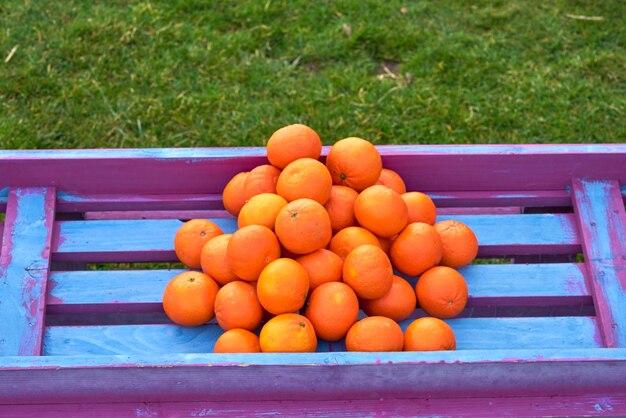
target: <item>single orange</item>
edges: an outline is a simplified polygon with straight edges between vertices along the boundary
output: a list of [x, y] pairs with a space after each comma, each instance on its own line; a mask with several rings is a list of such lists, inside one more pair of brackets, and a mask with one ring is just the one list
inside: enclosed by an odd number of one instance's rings
[[404, 333], [404, 351], [429, 351], [452, 350], [456, 350], [456, 342], [454, 333], [451, 327], [443, 321], [439, 319], [431, 317], [424, 317], [415, 320], [407, 327]]
[[323, 283], [332, 282], [340, 282], [342, 279], [343, 260], [336, 254], [326, 249], [319, 249], [311, 253], [296, 258], [296, 261], [302, 265], [308, 273], [310, 285], [311, 291]]
[[270, 193], [261, 193], [250, 198], [241, 209], [238, 219], [238, 227], [240, 228], [250, 225], [262, 225], [267, 227], [272, 230], [274, 229], [275, 220], [277, 215], [281, 208], [285, 206], [287, 202], [284, 198], [276, 194]]
[[393, 190], [385, 186], [379, 185], [374, 185], [362, 191], [355, 200], [354, 211], [355, 216], [359, 224], [379, 236], [384, 237], [390, 237], [398, 234], [407, 225], [408, 213], [406, 205], [401, 196]]
[[273, 261], [266, 266], [261, 273], [257, 282], [257, 291], [259, 300], [262, 306], [269, 312], [276, 315], [286, 313], [292, 313], [296, 312], [303, 307], [308, 295], [309, 287], [309, 280], [307, 272], [297, 261], [287, 258], [280, 258]]
[[442, 240], [443, 248], [443, 254], [440, 264], [445, 266], [457, 268], [471, 263], [476, 257], [478, 253], [478, 241], [473, 231], [464, 223], [454, 220], [447, 220], [436, 223], [434, 227]]
[[287, 313], [278, 315], [269, 320], [262, 328], [260, 334], [260, 346], [262, 352], [315, 352], [317, 345], [317, 340], [314, 328], [309, 319], [304, 316], [293, 313]]
[[363, 299], [361, 305], [364, 312], [370, 316], [384, 316], [398, 322], [409, 318], [416, 308], [417, 301], [415, 292], [411, 284], [401, 277], [394, 275], [392, 285], [389, 291], [379, 299]]
[[298, 199], [289, 203], [280, 210], [276, 218], [275, 228], [276, 234], [282, 245], [288, 250], [296, 254], [307, 254], [327, 246], [332, 236], [332, 231], [329, 217], [326, 211], [322, 205], [315, 201], [310, 199]]
[[261, 351], [260, 348], [259, 337], [255, 334], [245, 329], [238, 328], [234, 328], [223, 333], [217, 340], [214, 347], [214, 353], [257, 353]]
[[428, 314], [437, 318], [451, 318], [457, 316], [466, 306], [468, 295], [468, 289], [467, 284], [462, 275], [453, 268], [442, 266], [437, 266], [430, 269], [421, 275], [418, 280], [415, 289], [419, 306]]
[[332, 183], [332, 179], [325, 165], [316, 159], [306, 158], [301, 158], [290, 163], [284, 168], [279, 177], [276, 186], [277, 193], [282, 196], [288, 201], [292, 201], [303, 198], [308, 198], [314, 200], [323, 205], [328, 201], [331, 193]]
[[193, 327], [204, 324], [214, 317], [214, 303], [219, 287], [215, 281], [205, 274], [193, 271], [189, 271], [180, 274], [176, 276], [169, 282], [164, 291], [163, 298], [163, 308], [170, 320], [179, 325]]
[[320, 157], [322, 149], [322, 142], [318, 134], [311, 128], [302, 124], [293, 124], [281, 128], [274, 132], [268, 141], [266, 146], [268, 159], [272, 165], [282, 169], [292, 162], [300, 158], [308, 158], [317, 159]]
[[281, 171], [277, 168], [269, 164], [265, 164], [256, 167], [249, 172], [245, 180], [244, 187], [244, 194], [245, 200], [249, 200], [253, 196], [263, 193], [276, 193], [276, 184]]
[[241, 279], [247, 281], [256, 281], [264, 267], [272, 261], [280, 257], [280, 246], [276, 235], [267, 227], [259, 225], [250, 225], [242, 228], [233, 233], [227, 248], [227, 260], [233, 272]]
[[331, 239], [329, 249], [343, 259], [354, 249], [359, 246], [369, 244], [381, 247], [381, 244], [377, 237], [371, 232], [364, 228], [355, 226], [353, 227], [348, 227], [341, 230]]
[[235, 281], [225, 285], [218, 291], [215, 302], [215, 313], [216, 319], [221, 328], [225, 330], [229, 330], [235, 328], [241, 328], [253, 331], [258, 328], [261, 323], [263, 316], [263, 309], [258, 299], [256, 288], [247, 282], [239, 281]]
[[238, 279], [230, 267], [227, 257], [227, 248], [232, 234], [223, 234], [214, 237], [207, 242], [202, 248], [201, 255], [201, 267], [203, 272], [213, 278], [221, 286]]
[[383, 168], [381, 172], [380, 176], [376, 184], [383, 185], [390, 188], [400, 194], [406, 193], [406, 187], [405, 183], [400, 175], [396, 172], [390, 169]]
[[394, 267], [404, 274], [412, 276], [417, 276], [440, 262], [442, 255], [442, 242], [434, 227], [425, 223], [411, 223], [406, 226], [394, 241], [390, 249], [390, 257]]
[[344, 338], [351, 326], [357, 321], [359, 312], [359, 302], [357, 297], [353, 290], [346, 284], [339, 282], [331, 282], [322, 284], [311, 293], [305, 315], [310, 320], [314, 327], [317, 337], [329, 341], [336, 341]]
[[174, 238], [174, 248], [177, 258], [183, 263], [192, 268], [201, 269], [201, 252], [203, 247], [210, 239], [223, 233], [220, 227], [211, 221], [204, 219], [193, 219], [184, 223], [177, 231]]
[[426, 223], [430, 225], [434, 225], [436, 220], [436, 208], [434, 203], [428, 195], [418, 192], [409, 192], [401, 195], [407, 206], [408, 210], [408, 223], [421, 222]]
[[345, 340], [347, 351], [381, 352], [402, 351], [404, 343], [404, 338], [401, 327], [393, 320], [382, 316], [371, 316], [363, 319], [355, 323], [349, 330]]
[[334, 184], [348, 186], [359, 192], [376, 183], [379, 179], [382, 168], [382, 160], [378, 151], [372, 143], [363, 139], [354, 137], [350, 137], [337, 141], [331, 148], [328, 154], [326, 164], [332, 177]]
[[324, 206], [328, 213], [333, 231], [337, 232], [347, 227], [355, 225], [354, 208], [354, 203], [359, 193], [347, 186], [333, 185], [331, 189], [330, 197]]
[[238, 216], [239, 212], [246, 200], [244, 192], [244, 187], [248, 172], [241, 172], [237, 174], [228, 182], [223, 191], [222, 198], [225, 209], [233, 216]]
[[393, 281], [393, 269], [390, 260], [380, 247], [372, 245], [361, 245], [350, 252], [344, 260], [343, 271], [343, 281], [352, 288], [359, 297], [365, 299], [376, 299], [382, 297], [388, 292], [392, 285]]

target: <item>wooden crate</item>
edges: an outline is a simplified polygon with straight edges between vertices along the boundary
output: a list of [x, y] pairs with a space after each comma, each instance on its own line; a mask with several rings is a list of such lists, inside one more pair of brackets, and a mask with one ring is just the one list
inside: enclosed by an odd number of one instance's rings
[[[471, 290], [468, 306], [460, 317], [447, 321], [457, 333], [457, 352], [347, 353], [344, 344], [320, 342], [317, 354], [212, 354], [213, 345], [221, 331], [215, 322], [195, 329], [175, 326], [162, 314], [161, 297], [165, 285], [179, 269], [147, 269], [139, 263], [174, 263], [173, 235], [184, 219], [210, 217], [226, 231], [234, 231], [237, 222], [221, 206], [221, 189], [234, 174], [267, 162], [262, 148], [104, 150], [0, 151], [0, 213], [6, 212], [1, 226], [0, 285], [0, 415], [117, 415], [150, 416], [173, 415], [217, 416], [281, 412], [299, 415], [306, 408], [311, 414], [490, 415], [626, 414], [626, 218], [624, 207], [626, 176], [626, 145], [414, 146], [379, 146], [384, 164], [405, 177], [408, 189], [430, 193], [439, 208], [439, 219], [456, 218], [471, 226], [479, 238], [481, 258], [497, 258], [501, 263], [474, 264], [461, 269]], [[94, 263], [112, 263], [110, 270], [94, 270]]]

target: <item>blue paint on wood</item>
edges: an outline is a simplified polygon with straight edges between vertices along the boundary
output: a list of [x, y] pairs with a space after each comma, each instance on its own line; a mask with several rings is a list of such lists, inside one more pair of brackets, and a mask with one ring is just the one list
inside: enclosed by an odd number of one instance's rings
[[9, 188], [7, 187], [3, 188], [0, 188], [0, 204], [6, 204], [8, 200]]
[[[215, 323], [195, 328], [186, 328], [168, 324], [163, 325], [89, 326], [63, 327], [48, 327], [44, 339], [44, 355], [85, 355], [136, 354], [195, 353], [212, 352], [216, 340], [223, 331]], [[460, 318], [447, 321], [456, 333], [458, 350], [501, 349], [560, 348], [593, 348], [598, 347], [595, 337], [596, 326], [594, 318], [584, 317], [552, 317], [550, 318]], [[320, 348], [329, 351], [343, 351], [345, 346], [343, 341], [327, 346], [323, 341]], [[401, 327], [406, 328], [411, 320], [400, 323]]]
[[465, 223], [475, 232], [480, 246], [517, 245], [577, 245], [579, 240], [573, 216], [565, 214], [525, 214], [523, 215], [446, 215], [437, 217], [437, 222], [452, 219]]
[[[159, 148], [137, 149], [101, 149], [79, 150], [0, 150], [0, 160], [61, 158], [68, 159], [93, 159], [126, 158], [140, 159], [144, 158], [161, 159], [189, 159], [222, 158], [246, 156], [266, 156], [266, 150], [262, 147], [225, 147], [221, 148]], [[441, 153], [452, 154], [509, 155], [522, 154], [526, 155], [541, 154], [605, 154], [626, 153], [626, 146], [621, 144], [569, 144], [519, 145], [500, 144], [496, 145], [477, 144], [473, 145], [389, 145], [377, 147], [383, 156], [390, 153], [394, 154], [417, 153], [424, 155]], [[324, 147], [323, 154], [328, 152], [329, 147]]]
[[41, 350], [46, 287], [49, 264], [50, 246], [54, 216], [55, 191], [51, 188], [27, 188], [11, 190], [8, 197], [7, 216], [4, 229], [0, 265], [0, 356], [15, 355], [39, 355]]
[[626, 347], [626, 214], [624, 210], [624, 204], [618, 182], [607, 180], [595, 180], [575, 179], [572, 185], [575, 210], [579, 220], [585, 258], [589, 274], [589, 279], [601, 331], [607, 347]]
[[[71, 253], [92, 253], [91, 261], [106, 260], [108, 253], [127, 255], [128, 259], [116, 261], [132, 260], [132, 254], [139, 252], [170, 252], [170, 260], [175, 261], [173, 254], [173, 238], [181, 223], [177, 220], [93, 220], [89, 221], [71, 221], [59, 222], [59, 243], [55, 253], [64, 260], [73, 258]], [[487, 249], [496, 254], [499, 246], [504, 253], [515, 253], [518, 246], [523, 252], [533, 250], [540, 252], [547, 252], [564, 248], [568, 249], [577, 248], [579, 241], [572, 216], [567, 214], [535, 214], [531, 215], [471, 215], [441, 216], [438, 220], [455, 219], [468, 224], [475, 232], [482, 250]], [[233, 218], [212, 218], [211, 220], [221, 227], [225, 233], [233, 233], [237, 228], [237, 221]]]
[[[580, 264], [555, 264], [512, 264], [472, 265], [464, 267], [459, 270], [467, 281], [470, 292], [470, 298], [488, 298], [494, 302], [485, 301], [485, 305], [507, 305], [506, 300], [510, 300], [509, 305], [515, 305], [518, 298], [572, 298], [572, 304], [579, 304], [581, 297], [590, 297]], [[51, 272], [49, 280], [48, 302], [56, 305], [123, 304], [160, 304], [165, 286], [176, 275], [187, 270], [110, 270], [108, 271], [69, 271]], [[406, 278], [413, 286], [417, 278]]]

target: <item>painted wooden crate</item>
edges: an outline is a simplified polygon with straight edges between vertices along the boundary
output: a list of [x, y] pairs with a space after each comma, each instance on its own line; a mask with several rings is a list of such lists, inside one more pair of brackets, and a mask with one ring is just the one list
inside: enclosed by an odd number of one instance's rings
[[595, 413], [626, 412], [626, 217], [624, 207], [626, 176], [626, 145], [506, 146], [380, 146], [384, 165], [401, 173], [409, 189], [428, 192], [439, 207], [439, 219], [456, 218], [472, 226], [480, 242], [479, 256], [487, 261], [462, 268], [470, 289], [469, 305], [460, 317], [448, 321], [457, 335], [458, 351], [423, 353], [347, 353], [342, 342], [329, 344], [321, 341], [317, 354], [212, 354], [213, 344], [221, 332], [216, 323], [193, 329], [175, 326], [162, 314], [161, 297], [165, 284], [181, 270], [174, 269], [173, 235], [184, 219], [210, 217], [226, 231], [234, 230], [237, 222], [222, 209], [221, 190], [232, 175], [266, 162], [263, 148], [109, 150], [0, 151], [0, 213], [6, 213], [0, 227], [0, 412], [28, 415], [48, 410], [66, 416], [80, 403], [91, 412], [135, 414], [174, 411], [210, 415], [239, 415], [253, 402], [255, 412], [314, 407], [325, 413], [393, 411], [400, 414], [408, 409], [486, 412], [493, 406], [518, 415], [539, 410], [562, 414], [572, 411]]

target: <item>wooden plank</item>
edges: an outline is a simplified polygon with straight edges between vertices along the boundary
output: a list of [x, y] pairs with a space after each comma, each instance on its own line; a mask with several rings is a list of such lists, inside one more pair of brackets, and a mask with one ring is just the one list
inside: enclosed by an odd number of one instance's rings
[[[0, 172], [5, 173], [0, 187], [42, 184], [53, 181], [59, 189], [74, 193], [120, 193], [124, 194], [145, 193], [219, 193], [229, 179], [237, 172], [250, 169], [266, 162], [265, 148], [248, 148], [138, 149], [132, 150], [55, 150], [0, 151]], [[574, 177], [614, 178], [626, 184], [626, 173], [622, 168], [626, 159], [626, 144], [579, 145], [560, 145], [394, 145], [378, 147], [385, 166], [395, 170], [406, 179], [408, 189], [426, 191], [564, 190]], [[323, 155], [329, 151], [325, 146]]]
[[494, 191], [457, 191], [441, 192], [435, 191], [428, 193], [438, 208], [461, 207], [474, 206], [478, 207], [501, 206], [533, 207], [560, 206], [572, 206], [571, 197], [569, 191], [565, 189], [559, 190]]
[[176, 219], [180, 220], [199, 219], [224, 218], [233, 218], [231, 214], [224, 210], [150, 210], [146, 211], [106, 211], [84, 212], [84, 220], [130, 220], [153, 219]]
[[58, 211], [67, 212], [105, 211], [142, 210], [218, 210], [223, 209], [221, 193], [185, 194], [150, 194], [140, 193], [127, 195], [119, 194], [76, 194], [61, 192], [58, 196]]
[[[82, 326], [47, 327], [44, 339], [44, 354], [49, 356], [64, 355], [160, 354], [173, 353], [201, 353], [212, 352], [216, 339], [224, 332], [217, 324], [210, 324], [195, 328], [189, 328], [168, 324], [158, 325]], [[595, 319], [588, 317], [550, 317], [548, 318], [458, 318], [445, 321], [455, 330], [458, 350], [497, 349], [558, 348], [599, 348]], [[318, 351], [345, 351], [345, 346], [343, 342], [332, 343], [320, 342]], [[400, 322], [401, 327], [406, 328], [411, 320]]]
[[575, 396], [599, 393], [606, 397], [618, 394], [623, 395], [626, 370], [626, 349], [599, 349], [509, 350], [468, 350], [422, 353], [409, 352], [377, 353], [241, 354], [237, 355], [195, 354], [70, 356], [12, 357], [0, 358], [0, 404], [87, 402], [213, 401], [300, 400], [305, 392], [308, 400], [344, 400], [394, 398], [452, 398], [521, 396]]
[[21, 355], [19, 356], [40, 355], [41, 351], [44, 322], [46, 287], [48, 275], [52, 233], [55, 209], [55, 188], [19, 188], [9, 191], [6, 217], [0, 257], [0, 318], [2, 319], [0, 343], [0, 356]]
[[587, 416], [626, 415], [626, 395], [586, 395], [578, 396], [534, 397], [473, 398], [346, 400], [332, 401], [311, 401], [304, 399], [295, 401], [209, 402], [156, 402], [64, 404], [14, 405], [0, 405], [0, 416], [9, 416], [15, 418], [30, 418], [34, 416], [61, 416], [66, 418], [103, 417], [229, 417], [279, 415], [317, 417], [392, 416], [406, 416], [408, 410], [412, 417], [452, 416], [477, 417]]
[[599, 180], [573, 179], [572, 186], [574, 205], [580, 229], [590, 285], [602, 334], [607, 347], [626, 347], [626, 215], [618, 181], [611, 180]]
[[[495, 264], [493, 265], [472, 265], [459, 269], [468, 283], [469, 291], [468, 307], [487, 306], [573, 306], [591, 304], [591, 295], [586, 285], [581, 264]], [[47, 301], [49, 313], [124, 312], [141, 312], [160, 311], [163, 291], [171, 278], [185, 270], [125, 270], [91, 271], [54, 271], [50, 273]], [[408, 277], [409, 282], [414, 285], [417, 279]]]
[[[173, 236], [182, 223], [178, 220], [92, 220], [90, 221], [61, 221], [57, 223], [58, 235], [54, 241], [53, 252], [56, 260], [63, 261], [121, 262], [130, 261], [176, 261], [173, 249]], [[476, 233], [480, 245], [479, 256], [499, 256], [521, 254], [544, 254], [575, 253], [580, 250], [579, 240], [574, 218], [572, 214], [527, 214], [523, 215], [463, 215], [441, 216], [439, 220], [456, 219], [469, 225]], [[237, 227], [235, 218], [212, 218], [226, 233], [233, 233]]]

